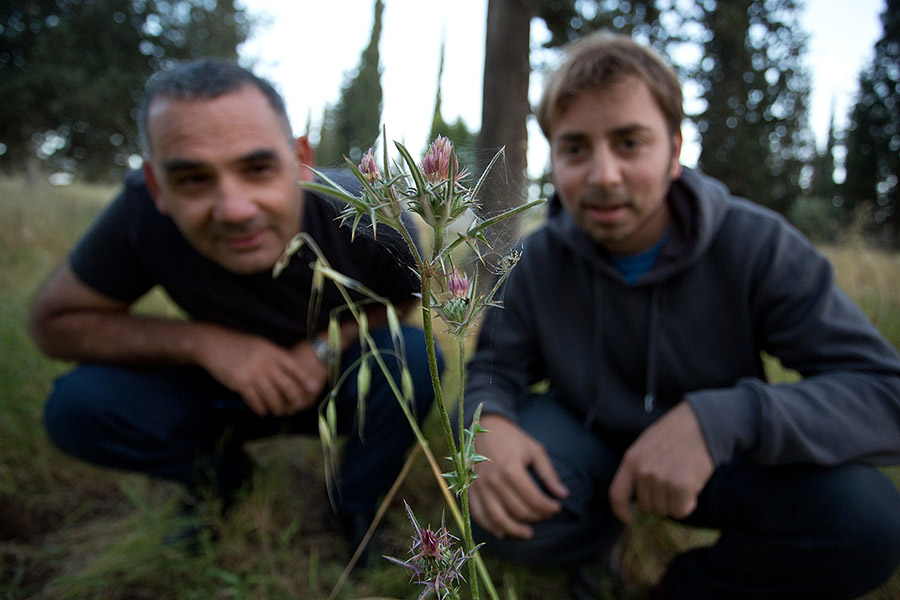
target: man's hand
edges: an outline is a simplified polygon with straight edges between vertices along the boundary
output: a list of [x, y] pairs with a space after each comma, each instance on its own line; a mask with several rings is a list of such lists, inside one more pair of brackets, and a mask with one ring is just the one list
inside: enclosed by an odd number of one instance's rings
[[[468, 491], [472, 517], [485, 529], [498, 538], [508, 536], [530, 538], [534, 533], [529, 523], [548, 519], [562, 508], [558, 499], [568, 496], [568, 491], [562, 483], [543, 446], [514, 423], [503, 416], [488, 414], [481, 417], [481, 426], [489, 431], [477, 435], [475, 439], [475, 451], [490, 460], [477, 463], [475, 469], [478, 476]], [[546, 494], [535, 481], [530, 468], [552, 496]]]
[[324, 388], [327, 378], [327, 368], [316, 356], [308, 342], [303, 342], [290, 349], [283, 348], [263, 338], [247, 334], [218, 329], [214, 340], [205, 345], [206, 349], [201, 355], [200, 363], [214, 378], [231, 390], [239, 394], [254, 413], [261, 416], [268, 414], [279, 416], [290, 415], [313, 406]]
[[703, 435], [693, 410], [687, 402], [681, 402], [642, 433], [626, 452], [610, 486], [609, 497], [613, 513], [624, 523], [629, 524], [632, 518], [631, 501], [634, 497], [641, 509], [649, 513], [681, 519], [691, 514], [696, 507], [699, 495], [714, 471], [714, 466]]

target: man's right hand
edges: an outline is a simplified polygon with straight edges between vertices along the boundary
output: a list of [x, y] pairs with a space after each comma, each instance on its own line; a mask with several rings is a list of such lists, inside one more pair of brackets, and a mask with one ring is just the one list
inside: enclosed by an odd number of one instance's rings
[[[475, 451], [490, 460], [477, 463], [475, 469], [478, 477], [469, 489], [469, 500], [472, 517], [487, 531], [499, 539], [508, 536], [529, 539], [533, 534], [532, 523], [550, 518], [562, 509], [559, 500], [568, 496], [568, 491], [562, 483], [544, 447], [512, 421], [500, 415], [488, 414], [481, 417], [481, 426], [488, 431], [477, 435], [475, 441]], [[535, 478], [549, 491], [551, 495], [542, 490]]]
[[308, 342], [303, 342], [290, 349], [285, 349], [261, 337], [217, 328], [215, 335], [215, 340], [205, 344], [205, 351], [200, 354], [200, 363], [215, 379], [242, 397], [250, 409], [258, 415], [285, 416], [312, 407], [324, 389], [328, 373], [326, 367], [315, 354]]

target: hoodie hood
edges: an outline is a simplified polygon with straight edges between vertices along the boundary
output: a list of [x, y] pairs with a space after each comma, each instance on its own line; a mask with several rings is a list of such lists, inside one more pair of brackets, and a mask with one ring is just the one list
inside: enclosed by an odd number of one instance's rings
[[[688, 168], [682, 168], [682, 174], [670, 187], [666, 200], [671, 207], [672, 221], [667, 239], [654, 266], [633, 284], [637, 286], [651, 289], [647, 319], [646, 369], [644, 380], [643, 410], [648, 414], [655, 412], [657, 391], [657, 367], [662, 283], [689, 268], [703, 257], [724, 220], [731, 197], [726, 187], [719, 182]], [[582, 257], [597, 270], [625, 285], [623, 278], [610, 263], [608, 252], [582, 229], [563, 208], [559, 197], [555, 194], [550, 205], [550, 213], [547, 225], [548, 232], [563, 245]], [[601, 403], [594, 403], [587, 412], [587, 423], [598, 420]], [[599, 278], [594, 278], [593, 285], [595, 299], [603, 293]], [[602, 344], [596, 343], [598, 355], [602, 352]], [[603, 391], [598, 389], [594, 395], [601, 395]]]
[[[704, 255], [725, 217], [731, 197], [726, 187], [721, 183], [690, 168], [683, 167], [682, 175], [670, 185], [667, 201], [672, 209], [673, 221], [669, 236], [656, 264], [650, 271], [639, 279], [636, 285], [645, 285], [661, 282], [688, 268]], [[608, 254], [602, 246], [594, 241], [571, 217], [563, 207], [557, 193], [553, 195], [548, 206], [548, 218], [546, 226], [550, 234], [574, 252], [608, 275], [619, 277], [609, 262]]]

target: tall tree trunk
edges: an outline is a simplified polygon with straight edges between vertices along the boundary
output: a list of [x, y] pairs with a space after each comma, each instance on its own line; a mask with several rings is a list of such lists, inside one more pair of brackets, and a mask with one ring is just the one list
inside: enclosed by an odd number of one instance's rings
[[[524, 198], [527, 141], [526, 120], [530, 112], [528, 89], [530, 73], [530, 27], [532, 8], [527, 0], [488, 0], [481, 129], [478, 139], [478, 154], [482, 169], [498, 150], [505, 145], [506, 163], [496, 168], [482, 192], [482, 205], [486, 212], [494, 213], [520, 204]], [[499, 240], [490, 250], [502, 256], [509, 250], [508, 245]], [[516, 236], [503, 236], [509, 241]]]

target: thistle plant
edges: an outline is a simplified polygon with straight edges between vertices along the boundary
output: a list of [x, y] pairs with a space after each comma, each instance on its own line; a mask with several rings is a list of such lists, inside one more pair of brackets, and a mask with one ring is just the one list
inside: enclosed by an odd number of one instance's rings
[[[474, 451], [474, 437], [484, 431], [478, 424], [479, 409], [471, 426], [464, 429], [465, 339], [486, 306], [500, 306], [494, 297], [518, 259], [516, 254], [503, 258], [495, 269], [495, 282], [488, 292], [479, 294], [476, 278], [466, 275], [455, 257], [468, 247], [480, 258], [479, 243], [489, 246], [485, 233], [490, 226], [542, 203], [539, 199], [486, 219], [479, 218], [478, 195], [490, 170], [504, 154], [499, 150], [474, 185], [468, 186], [469, 171], [460, 168], [451, 141], [438, 135], [419, 164], [402, 144], [394, 142], [400, 158], [392, 164], [386, 144], [381, 169], [371, 148], [358, 165], [347, 160], [350, 169], [360, 183], [361, 193], [352, 193], [323, 173], [314, 170], [320, 181], [300, 183], [301, 187], [336, 198], [346, 205], [339, 218], [356, 233], [361, 222], [371, 227], [371, 235], [377, 235], [379, 225], [397, 229], [413, 256], [421, 285], [422, 315], [432, 385], [453, 468], [442, 476], [447, 488], [456, 495], [459, 506], [449, 505], [463, 532], [464, 550], [450, 551], [442, 546], [455, 540], [443, 526], [437, 535], [420, 527], [411, 510], [407, 510], [417, 534], [413, 561], [399, 562], [409, 569], [427, 558], [431, 567], [415, 567], [414, 578], [440, 598], [451, 597], [449, 590], [460, 578], [458, 570], [467, 562], [472, 598], [480, 598], [477, 576], [479, 567], [490, 595], [497, 597], [477, 552], [472, 534], [467, 491], [475, 477], [474, 464], [485, 459]], [[460, 393], [457, 418], [460, 435], [457, 443], [443, 397], [433, 329], [433, 317], [438, 316], [458, 343]], [[327, 277], [342, 289], [349, 288], [387, 306], [389, 325], [398, 329], [396, 314], [387, 302], [334, 271], [320, 258], [315, 268], [318, 277]], [[363, 350], [359, 371], [367, 377], [370, 359], [391, 379], [374, 344], [369, 343], [364, 312], [347, 299], [348, 306], [359, 323]], [[407, 372], [404, 368], [404, 380], [392, 386], [421, 447], [429, 457], [428, 444], [408, 406]], [[405, 213], [417, 214], [431, 234], [430, 253], [422, 252], [404, 218]], [[333, 405], [326, 404], [322, 420], [323, 440], [330, 436]], [[285, 258], [309, 241], [301, 236], [289, 246]], [[402, 359], [402, 347], [395, 352]], [[443, 549], [431, 548], [433, 542]]]
[[458, 546], [458, 538], [452, 535], [446, 527], [442, 513], [441, 526], [437, 531], [421, 527], [408, 504], [404, 502], [408, 517], [413, 525], [415, 533], [410, 551], [411, 557], [404, 562], [391, 557], [385, 558], [411, 571], [411, 580], [425, 586], [418, 600], [423, 600], [433, 595], [440, 600], [458, 600], [460, 583], [465, 580], [461, 573], [462, 566], [473, 556], [475, 548], [467, 552]]

